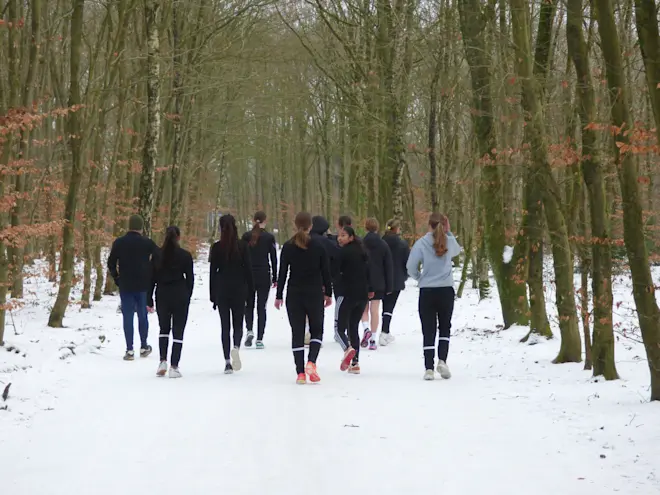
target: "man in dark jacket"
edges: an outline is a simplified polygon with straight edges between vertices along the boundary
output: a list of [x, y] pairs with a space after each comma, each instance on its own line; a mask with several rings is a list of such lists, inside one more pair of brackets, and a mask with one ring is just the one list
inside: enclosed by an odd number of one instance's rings
[[142, 235], [143, 225], [143, 219], [137, 215], [132, 215], [129, 220], [129, 232], [125, 235], [116, 239], [113, 243], [107, 265], [110, 273], [119, 288], [124, 330], [127, 348], [124, 360], [134, 360], [133, 344], [134, 330], [133, 314], [137, 312], [141, 344], [140, 353], [141, 357], [146, 357], [152, 352], [152, 347], [147, 344], [148, 333], [147, 300], [152, 280], [152, 263], [159, 257], [159, 249], [152, 240]]

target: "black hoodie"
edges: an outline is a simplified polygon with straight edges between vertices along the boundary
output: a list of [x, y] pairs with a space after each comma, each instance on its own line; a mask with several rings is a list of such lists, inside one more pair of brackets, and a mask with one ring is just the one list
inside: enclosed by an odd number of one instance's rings
[[363, 243], [369, 257], [370, 279], [372, 291], [376, 292], [391, 293], [393, 290], [393, 267], [392, 256], [388, 244], [376, 233], [370, 232], [363, 238]]
[[407, 263], [410, 251], [408, 243], [397, 234], [389, 233], [383, 236], [383, 240], [388, 244], [392, 256], [393, 266], [393, 291], [400, 291], [405, 289], [405, 283], [408, 277], [406, 265]]
[[371, 292], [369, 273], [369, 262], [367, 254], [360, 241], [354, 241], [339, 249], [338, 263], [339, 269], [339, 276], [343, 290], [343, 294], [345, 298], [351, 301], [367, 301], [369, 292]]

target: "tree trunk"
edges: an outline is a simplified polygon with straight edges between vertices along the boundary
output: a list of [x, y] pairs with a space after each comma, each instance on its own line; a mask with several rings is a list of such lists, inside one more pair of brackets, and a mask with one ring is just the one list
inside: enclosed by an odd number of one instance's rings
[[[525, 325], [529, 324], [525, 277], [517, 273], [517, 264], [503, 262], [503, 254], [506, 243], [505, 220], [500, 170], [497, 165], [497, 157], [494, 153], [496, 141], [491, 94], [491, 83], [489, 51], [486, 46], [486, 19], [479, 0], [461, 0], [459, 4], [460, 22], [466, 56], [470, 71], [473, 94], [473, 115], [477, 144], [482, 166], [480, 199], [485, 212], [484, 230], [485, 234], [485, 244], [498, 289], [505, 329], [515, 324]], [[514, 251], [514, 259], [519, 258]]]
[[80, 76], [81, 56], [83, 40], [83, 18], [84, 0], [74, 0], [70, 23], [71, 27], [70, 68], [69, 112], [67, 118], [67, 129], [71, 154], [71, 172], [65, 207], [62, 250], [61, 251], [61, 273], [58, 294], [49, 318], [48, 326], [58, 328], [62, 327], [64, 315], [67, 308], [74, 274], [75, 234], [75, 220], [77, 205], [77, 195], [82, 176], [82, 142], [81, 135], [82, 131], [81, 114], [78, 107], [81, 103]]
[[152, 218], [154, 202], [154, 185], [160, 133], [160, 78], [158, 13], [160, 3], [156, 0], [145, 0], [145, 9], [147, 44], [147, 126], [143, 150], [142, 169], [140, 178], [138, 211], [144, 221], [144, 234], [150, 237], [152, 229]]
[[179, 202], [179, 191], [181, 170], [180, 153], [182, 136], [181, 127], [181, 119], [183, 92], [182, 63], [181, 62], [182, 56], [180, 44], [180, 29], [179, 14], [180, 0], [174, 0], [172, 3], [172, 42], [174, 74], [172, 86], [174, 101], [173, 131], [174, 131], [173, 141], [171, 181], [170, 217], [169, 221], [170, 225], [178, 225], [180, 219], [182, 208], [181, 200]]
[[[610, 230], [604, 176], [604, 168], [600, 161], [596, 132], [589, 126], [598, 119], [595, 104], [595, 93], [591, 75], [588, 50], [582, 31], [583, 15], [583, 0], [567, 0], [567, 39], [568, 51], [576, 70], [577, 82], [578, 112], [580, 117], [582, 138], [582, 172], [588, 195], [591, 221], [591, 266], [582, 256], [581, 268], [582, 278], [590, 269], [592, 274], [593, 326], [593, 342], [588, 359], [593, 359], [593, 376], [603, 375], [607, 380], [618, 378], [615, 362], [614, 338], [612, 312], [612, 267], [610, 241]], [[587, 315], [583, 319], [586, 346], [589, 332], [588, 308], [583, 304], [583, 312]]]
[[638, 187], [638, 175], [633, 155], [629, 152], [630, 140], [628, 133], [630, 129], [631, 121], [627, 100], [628, 91], [624, 79], [622, 57], [611, 0], [595, 0], [597, 18], [603, 56], [606, 63], [606, 74], [611, 106], [612, 123], [618, 131], [615, 136], [617, 144], [615, 148], [615, 157], [621, 190], [624, 226], [624, 239], [633, 281], [633, 292], [642, 336], [646, 350], [651, 379], [651, 400], [660, 400], [660, 313], [655, 297], [654, 283], [651, 274], [645, 242], [642, 208]]
[[437, 100], [438, 96], [438, 85], [440, 77], [441, 65], [442, 58], [438, 57], [432, 78], [430, 90], [429, 115], [428, 136], [428, 155], [429, 161], [430, 183], [431, 206], [433, 212], [439, 212], [438, 183], [438, 170], [436, 154], [436, 138], [438, 130], [438, 121], [437, 116], [438, 104]]
[[635, 0], [635, 14], [637, 31], [645, 68], [648, 91], [655, 121], [657, 141], [660, 145], [660, 40], [658, 24], [658, 11], [655, 0]]
[[554, 362], [581, 362], [581, 340], [578, 326], [574, 292], [572, 259], [565, 218], [561, 208], [561, 194], [551, 171], [548, 157], [543, 116], [538, 85], [533, 70], [530, 42], [531, 36], [528, 5], [524, 0], [510, 0], [514, 41], [517, 53], [517, 69], [522, 81], [523, 107], [526, 112], [526, 138], [530, 144], [532, 161], [532, 173], [538, 174], [538, 179], [541, 183], [540, 191], [552, 242], [557, 304], [561, 337], [560, 351]]

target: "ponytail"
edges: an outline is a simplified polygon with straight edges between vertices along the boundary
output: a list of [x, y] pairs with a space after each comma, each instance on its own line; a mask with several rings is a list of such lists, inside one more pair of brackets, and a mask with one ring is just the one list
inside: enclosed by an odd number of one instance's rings
[[220, 228], [220, 246], [224, 251], [225, 256], [227, 260], [231, 259], [232, 255], [238, 254], [238, 237], [235, 219], [232, 215], [226, 214], [221, 217], [219, 222]]
[[429, 224], [433, 231], [433, 236], [434, 240], [433, 247], [437, 256], [443, 256], [448, 252], [447, 243], [446, 227], [448, 224], [448, 220], [445, 215], [438, 213], [433, 213], [429, 219]]
[[253, 221], [253, 227], [251, 232], [251, 236], [249, 244], [252, 247], [256, 246], [262, 229], [261, 225], [266, 221], [266, 215], [264, 211], [259, 211], [254, 214]]
[[308, 232], [312, 225], [312, 218], [310, 214], [306, 212], [299, 212], [295, 218], [295, 224], [297, 231], [293, 238], [293, 241], [296, 246], [302, 249], [307, 249], [311, 238]]
[[169, 226], [166, 230], [165, 238], [162, 247], [162, 264], [164, 265], [170, 263], [174, 257], [174, 253], [177, 247], [179, 247], [180, 229], [176, 226]]
[[400, 224], [399, 220], [395, 219], [391, 219], [387, 221], [386, 227], [385, 236], [394, 235], [395, 235], [400, 228]]

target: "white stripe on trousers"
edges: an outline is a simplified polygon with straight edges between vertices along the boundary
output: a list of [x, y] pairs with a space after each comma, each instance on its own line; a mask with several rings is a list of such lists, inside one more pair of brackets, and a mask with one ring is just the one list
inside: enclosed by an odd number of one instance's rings
[[336, 297], [335, 312], [334, 319], [335, 335], [335, 339], [340, 345], [344, 351], [347, 349], [344, 342], [340, 337], [338, 324], [339, 324], [338, 317], [339, 319], [339, 312], [344, 299], [344, 295]]

